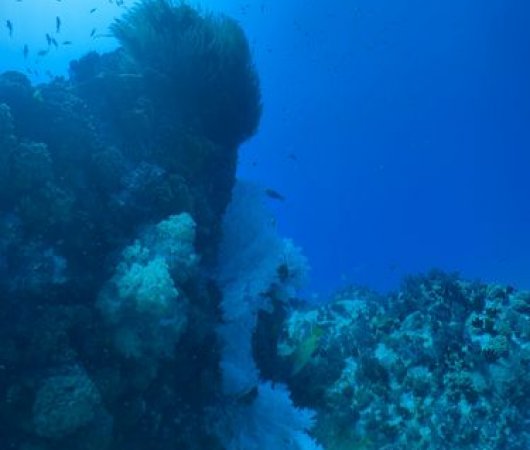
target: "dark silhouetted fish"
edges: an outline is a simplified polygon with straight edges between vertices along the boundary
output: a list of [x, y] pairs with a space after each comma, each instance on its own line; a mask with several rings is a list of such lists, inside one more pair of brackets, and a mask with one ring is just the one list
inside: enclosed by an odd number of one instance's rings
[[56, 48], [58, 48], [58, 44], [55, 38], [52, 37], [51, 40], [52, 45]]
[[52, 44], [52, 39], [49, 33], [46, 33], [46, 39], [48, 46], [51, 46]]
[[60, 33], [61, 27], [61, 20], [59, 16], [56, 16], [56, 33]]
[[94, 37], [96, 32], [96, 28], [94, 28], [91, 30], [90, 37]]
[[62, 45], [71, 45], [72, 43], [72, 41], [68, 40], [66, 40], [62, 42]]
[[10, 20], [6, 20], [6, 26], [9, 32], [9, 36], [12, 37], [13, 33], [13, 25], [11, 21]]
[[275, 200], [284, 201], [285, 199], [285, 198], [282, 194], [272, 189], [269, 188], [265, 189], [265, 194], [269, 197]]
[[93, 8], [90, 10], [90, 14], [94, 13], [97, 9], [98, 8]]
[[28, 59], [27, 58], [29, 54], [29, 49], [27, 44], [25, 44], [23, 48], [23, 51], [24, 59]]
[[38, 51], [37, 55], [40, 56], [44, 56], [48, 54], [49, 50], [47, 48], [46, 50], [42, 50]]

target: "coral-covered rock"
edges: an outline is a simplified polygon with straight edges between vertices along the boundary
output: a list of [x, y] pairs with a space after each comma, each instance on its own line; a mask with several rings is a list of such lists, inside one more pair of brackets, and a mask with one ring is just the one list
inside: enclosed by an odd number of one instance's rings
[[186, 326], [188, 301], [181, 287], [195, 272], [199, 260], [194, 250], [195, 232], [195, 223], [187, 213], [170, 217], [146, 232], [143, 237], [124, 250], [114, 276], [102, 291], [98, 301], [98, 308], [113, 331], [115, 347], [123, 356], [140, 361], [144, 359], [150, 364], [154, 364], [158, 359], [173, 357], [176, 345]]
[[332, 302], [317, 309], [293, 312], [285, 321], [278, 347], [279, 359], [291, 369], [287, 371], [295, 399], [320, 411], [315, 432], [328, 449], [339, 449], [354, 445], [369, 449], [388, 448], [493, 448], [524, 449], [530, 445], [530, 433], [525, 425], [529, 406], [530, 381], [526, 373], [530, 369], [528, 324], [529, 318], [525, 311], [528, 294], [506, 287], [467, 282], [456, 275], [434, 272], [426, 275], [408, 278], [399, 292], [380, 299], [364, 291], [344, 290]]
[[[238, 146], [256, 131], [261, 113], [259, 83], [245, 35], [237, 23], [229, 18], [207, 14], [180, 3], [146, 0], [135, 7], [113, 28], [123, 47], [107, 54], [90, 53], [71, 63], [70, 75], [34, 86], [24, 74], [11, 71], [0, 75], [0, 443], [6, 448], [56, 450], [136, 449], [147, 444], [152, 450], [222, 448], [217, 437], [208, 426], [205, 411], [219, 407], [219, 344], [215, 336], [221, 293], [212, 277], [221, 231], [221, 221], [234, 187]], [[140, 52], [129, 44], [134, 41], [143, 46]], [[157, 14], [161, 9], [168, 12], [168, 17]]]
[[33, 408], [33, 420], [35, 433], [40, 436], [48, 438], [59, 439], [74, 433], [82, 428], [90, 425], [103, 409], [101, 398], [95, 385], [80, 367], [75, 367], [64, 374], [54, 375], [44, 380], [37, 392]]

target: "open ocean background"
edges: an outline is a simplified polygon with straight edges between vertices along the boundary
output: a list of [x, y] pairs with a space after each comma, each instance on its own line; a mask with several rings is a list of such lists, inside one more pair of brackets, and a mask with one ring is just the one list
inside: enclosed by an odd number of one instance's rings
[[[271, 200], [280, 231], [302, 246], [312, 266], [310, 291], [325, 295], [343, 283], [359, 283], [382, 291], [394, 288], [403, 275], [436, 267], [493, 282], [497, 281], [523, 288], [530, 288], [530, 26], [530, 3], [524, 0], [384, 1], [380, 0], [330, 1], [299, 0], [227, 1], [203, 1], [205, 7], [237, 17], [248, 34], [262, 83], [264, 112], [259, 133], [240, 150], [239, 176], [254, 180], [286, 197], [285, 202]], [[106, 1], [0, 0], [0, 72], [10, 69], [30, 70], [33, 81], [48, 81], [51, 75], [66, 74], [68, 62], [90, 50], [107, 51], [117, 44], [107, 36], [107, 26], [131, 1], [120, 7]], [[46, 47], [45, 34], [54, 32], [56, 15], [62, 18], [61, 36], [73, 43], [39, 58], [35, 56], [38, 50]], [[14, 25], [13, 35], [10, 39], [6, 25], [8, 18]], [[22, 56], [25, 43], [31, 52], [26, 62]]]

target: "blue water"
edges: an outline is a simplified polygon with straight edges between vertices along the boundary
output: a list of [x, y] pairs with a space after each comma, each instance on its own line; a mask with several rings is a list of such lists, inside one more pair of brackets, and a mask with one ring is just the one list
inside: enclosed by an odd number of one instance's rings
[[[385, 290], [396, 287], [403, 274], [426, 270], [432, 267], [461, 271], [463, 275], [530, 288], [530, 208], [528, 204], [530, 155], [530, 30], [527, 25], [530, 3], [520, 0], [506, 2], [494, 0], [399, 1], [366, 0], [325, 2], [295, 0], [243, 2], [225, 0], [201, 4], [237, 17], [249, 35], [262, 84], [264, 112], [259, 133], [240, 150], [239, 176], [253, 179], [287, 197], [284, 202], [271, 201], [281, 233], [291, 237], [304, 249], [312, 267], [310, 291], [325, 294], [341, 284], [354, 282]], [[116, 45], [106, 34], [106, 25], [123, 9], [104, 1], [79, 2], [50, 0], [39, 2], [2, 0], [1, 6], [0, 70], [30, 68], [35, 81], [48, 80], [49, 75], [65, 73], [68, 61], [90, 50], [106, 51]], [[27, 41], [32, 52], [45, 45], [44, 34], [54, 29], [56, 14], [63, 18], [63, 33], [74, 43], [44, 58], [23, 60], [22, 47]], [[12, 19], [15, 33], [10, 40], [4, 21]], [[96, 28], [96, 40], [88, 35]]]
[[[527, 2], [462, 1], [439, 2], [410, 1], [294, 2], [284, 26], [268, 30], [269, 52], [257, 52], [263, 78], [266, 108], [261, 132], [243, 153], [242, 174], [262, 179], [285, 194], [289, 200], [279, 207], [280, 225], [305, 248], [313, 268], [314, 286], [319, 290], [329, 289], [340, 280], [358, 282], [382, 289], [393, 287], [403, 273], [420, 271], [435, 266], [470, 276], [528, 287], [530, 238], [528, 233], [530, 184], [527, 174], [530, 161], [530, 31], [525, 24], [530, 8]], [[295, 153], [296, 162], [287, 156]]]

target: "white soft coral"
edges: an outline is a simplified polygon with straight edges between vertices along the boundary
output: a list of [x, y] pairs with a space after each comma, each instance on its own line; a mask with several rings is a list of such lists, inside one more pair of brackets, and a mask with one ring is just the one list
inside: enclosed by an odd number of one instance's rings
[[255, 330], [259, 311], [270, 308], [268, 293], [274, 292], [274, 298], [286, 302], [301, 284], [307, 269], [307, 263], [298, 248], [289, 241], [278, 236], [270, 216], [263, 204], [263, 193], [259, 188], [240, 182], [235, 188], [231, 205], [227, 209], [223, 225], [223, 238], [220, 248], [220, 265], [218, 279], [223, 295], [222, 305], [223, 324], [217, 329], [222, 346], [221, 365], [225, 403], [219, 433], [227, 449], [232, 450], [316, 450], [320, 448], [307, 433], [312, 424], [313, 414], [311, 410], [297, 408], [291, 401], [287, 387], [260, 380], [260, 374], [253, 357], [252, 346], [252, 337]]

